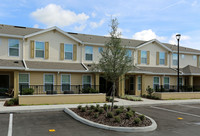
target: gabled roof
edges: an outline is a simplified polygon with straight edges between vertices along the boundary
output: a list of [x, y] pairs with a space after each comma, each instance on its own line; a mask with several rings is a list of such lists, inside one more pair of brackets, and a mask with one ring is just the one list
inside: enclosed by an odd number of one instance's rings
[[194, 75], [199, 74], [200, 76], [200, 68], [189, 65], [188, 65], [180, 70], [182, 71], [182, 72], [187, 75]]

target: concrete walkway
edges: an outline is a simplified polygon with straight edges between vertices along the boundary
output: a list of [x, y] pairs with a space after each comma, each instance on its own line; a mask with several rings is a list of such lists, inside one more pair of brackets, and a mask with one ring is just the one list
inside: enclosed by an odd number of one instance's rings
[[[3, 106], [4, 102], [5, 101], [0, 101], [0, 113], [9, 113], [13, 112], [15, 113], [32, 112], [36, 112], [51, 111], [55, 111], [62, 110], [65, 108], [74, 108], [78, 106], [79, 105], [85, 106], [86, 105], [94, 105], [98, 104], [102, 106], [103, 106], [104, 103], [85, 104], [69, 104], [51, 105], [43, 105], [25, 106], [11, 106], [7, 107]], [[165, 105], [182, 104], [193, 104], [195, 103], [200, 104], [200, 99], [182, 100], [154, 100], [146, 99], [142, 98], [143, 101], [130, 101], [117, 98], [114, 99], [119, 102], [115, 102], [115, 105], [122, 106], [132, 106], [137, 107], [141, 106], [158, 105]], [[108, 104], [112, 104], [110, 103], [105, 103]]]

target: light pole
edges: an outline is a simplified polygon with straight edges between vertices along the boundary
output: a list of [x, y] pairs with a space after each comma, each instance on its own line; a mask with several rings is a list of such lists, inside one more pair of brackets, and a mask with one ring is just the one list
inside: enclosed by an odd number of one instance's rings
[[179, 43], [181, 36], [181, 34], [176, 34], [176, 38], [178, 43], [177, 47], [178, 49], [178, 53], [177, 58], [178, 56], [178, 61], [177, 68], [178, 66], [177, 73], [177, 77], [178, 75], [177, 80], [177, 92], [179, 92]]

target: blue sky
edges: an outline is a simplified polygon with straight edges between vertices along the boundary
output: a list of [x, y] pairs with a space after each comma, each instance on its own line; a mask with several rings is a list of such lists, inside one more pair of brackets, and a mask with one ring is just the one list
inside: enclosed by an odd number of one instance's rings
[[157, 39], [162, 42], [176, 44], [175, 34], [179, 33], [182, 35], [180, 44], [183, 46], [200, 49], [200, 0], [127, 0], [129, 1], [119, 0], [112, 1], [104, 0], [16, 0], [0, 0], [0, 24], [16, 25], [30, 27], [47, 28], [53, 26], [57, 26], [65, 31], [75, 32], [88, 34], [101, 35], [108, 35], [111, 16], [116, 17], [119, 22], [119, 32], [121, 32], [123, 38], [138, 39], [144, 40]]

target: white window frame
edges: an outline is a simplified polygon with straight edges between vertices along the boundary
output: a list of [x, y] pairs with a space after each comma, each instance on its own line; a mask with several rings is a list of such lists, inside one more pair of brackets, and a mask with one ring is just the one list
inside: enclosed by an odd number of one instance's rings
[[[142, 50], [141, 53], [141, 64], [148, 64], [147, 63], [147, 51]], [[145, 63], [142, 62], [142, 52], [146, 52], [146, 59], [145, 57], [146, 61]]]
[[[166, 55], [165, 52], [159, 52], [159, 66], [160, 65], [165, 65], [165, 55]], [[162, 64], [161, 63], [162, 58], [161, 60], [160, 56], [161, 58], [161, 53], [163, 53], [164, 55], [164, 63]]]
[[44, 73], [43, 78], [43, 83], [44, 87], [43, 88], [43, 92], [47, 92], [45, 90], [45, 82], [46, 84], [45, 79], [45, 75], [53, 75], [53, 88], [54, 86], [54, 74], [50, 73]]
[[[88, 61], [93, 61], [93, 46], [85, 46], [85, 60]], [[92, 49], [92, 55], [91, 53], [92, 57], [92, 60], [87, 60], [86, 58], [86, 54], [89, 54], [87, 53], [86, 52], [86, 47], [91, 47]]]
[[[67, 60], [73, 60], [73, 48], [74, 48], [73, 44], [70, 43], [68, 43], [66, 44], [64, 44], [64, 59]], [[65, 46], [68, 46], [66, 45], [69, 44], [67, 45], [71, 44], [72, 46], [72, 52], [65, 51]], [[66, 59], [65, 57], [65, 53], [72, 53], [72, 59]]]
[[159, 81], [158, 86], [160, 86], [160, 77], [158, 76], [154, 76], [153, 78], [153, 89], [155, 89], [157, 88], [154, 88], [154, 84], [155, 85], [158, 83], [155, 84], [154, 82], [154, 78], [157, 77], [159, 78]]
[[[41, 41], [35, 41], [35, 48], [34, 46], [35, 52], [35, 57], [38, 58], [45, 58], [45, 42]], [[43, 42], [44, 44], [44, 57], [37, 57], [36, 55], [36, 51], [39, 49], [36, 49], [36, 42]], [[40, 49], [40, 51], [41, 51], [41, 50]]]
[[84, 85], [84, 81], [83, 80], [84, 78], [83, 77], [86, 76], [90, 76], [91, 78], [90, 86], [91, 85], [92, 87], [92, 75], [90, 74], [86, 74], [82, 75], [82, 85], [83, 87]]
[[[162, 88], [166, 89], [165, 86], [166, 85], [168, 85], [168, 90], [170, 87], [170, 77], [166, 76], [164, 77], [163, 78], [163, 83], [164, 87]], [[169, 83], [167, 84], [165, 84], [165, 78], [169, 78]]]
[[26, 83], [28, 82], [20, 82], [20, 74], [27, 74], [28, 76], [28, 81], [29, 79], [28, 86], [30, 85], [30, 73], [19, 73], [19, 78], [18, 76], [19, 80], [18, 78], [19, 84], [19, 92], [20, 90], [20, 83], [23, 83], [21, 84]]
[[[142, 78], [143, 77], [139, 76], [137, 78], [137, 90], [140, 91], [141, 91], [142, 85]], [[139, 85], [139, 79], [140, 77], [140, 81], [141, 83]], [[140, 90], [139, 88], [140, 85]]]
[[[8, 39], [8, 56], [13, 57], [19, 57], [20, 55], [20, 40], [18, 39]], [[12, 56], [10, 55], [10, 51], [9, 40], [18, 40], [19, 44], [18, 51], [19, 52], [18, 56]], [[16, 49], [16, 48], [11, 47], [11, 48]]]
[[70, 76], [70, 81], [69, 86], [70, 84], [70, 90], [64, 90], [66, 91], [70, 91], [71, 89], [71, 74], [65, 74], [61, 74], [61, 90], [63, 93], [62, 86], [63, 85], [64, 85], [62, 81], [63, 76], [62, 78], [63, 75], [66, 76]]
[[[179, 64], [174, 64], [174, 60], [173, 55], [176, 54], [177, 55], [176, 60], [177, 61], [178, 61], [178, 54], [174, 53], [172, 55], [172, 63], [175, 67], [176, 66]], [[177, 62], [177, 63], [178, 63], [179, 62]]]

